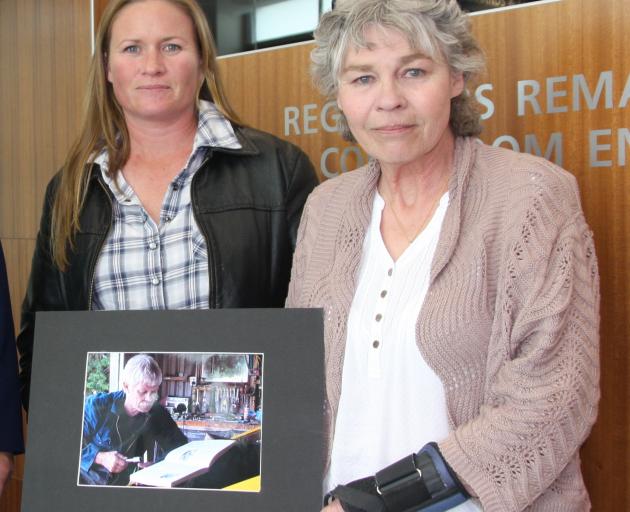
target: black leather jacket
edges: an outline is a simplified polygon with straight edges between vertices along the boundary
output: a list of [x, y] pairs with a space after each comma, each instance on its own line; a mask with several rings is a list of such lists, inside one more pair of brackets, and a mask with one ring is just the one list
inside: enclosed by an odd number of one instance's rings
[[[191, 194], [195, 218], [206, 240], [209, 260], [209, 303], [211, 308], [282, 307], [287, 293], [293, 251], [302, 209], [307, 196], [318, 182], [309, 158], [295, 146], [270, 135], [250, 128], [234, 127], [241, 149], [212, 148], [193, 179]], [[91, 306], [94, 271], [98, 256], [111, 225], [113, 195], [102, 179], [100, 167], [93, 165], [84, 208], [80, 220], [80, 230], [75, 239], [75, 250], [69, 253], [69, 265], [66, 272], [61, 272], [51, 261], [50, 236], [51, 209], [58, 177], [53, 178], [48, 186], [26, 295], [22, 308], [21, 327], [17, 342], [20, 355], [20, 382], [23, 404], [27, 409], [32, 358], [35, 311], [89, 310]]]

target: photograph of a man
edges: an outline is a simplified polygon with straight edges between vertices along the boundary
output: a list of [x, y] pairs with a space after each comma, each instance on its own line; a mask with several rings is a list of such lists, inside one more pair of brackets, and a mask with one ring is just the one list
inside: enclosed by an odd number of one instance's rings
[[79, 483], [87, 485], [128, 485], [129, 475], [146, 464], [158, 461], [160, 456], [187, 442], [187, 438], [180, 430], [168, 412], [158, 402], [160, 385], [162, 381], [162, 372], [156, 361], [150, 355], [141, 354], [131, 357], [127, 362], [122, 373], [122, 390], [108, 393], [99, 393], [88, 397], [85, 402]]

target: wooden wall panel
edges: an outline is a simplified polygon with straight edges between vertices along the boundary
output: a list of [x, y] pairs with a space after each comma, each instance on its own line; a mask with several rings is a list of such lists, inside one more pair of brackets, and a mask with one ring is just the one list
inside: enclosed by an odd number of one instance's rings
[[94, 19], [94, 23], [95, 31], [102, 16], [102, 14], [105, 9], [107, 5], [109, 0], [93, 0]]
[[82, 0], [64, 0], [53, 2], [3, 0], [0, 4], [0, 35], [2, 39], [0, 85], [0, 116], [2, 127], [0, 138], [1, 187], [0, 192], [0, 235], [4, 238], [33, 238], [36, 232], [45, 183], [61, 164], [71, 140], [76, 134], [88, 60], [91, 52], [90, 33], [90, 4]]
[[[326, 101], [316, 92], [311, 84], [309, 68], [311, 44], [302, 44], [268, 51], [253, 52], [248, 54], [219, 59], [222, 76], [231, 102], [246, 123], [279, 136], [300, 146], [308, 155], [320, 172], [320, 180], [326, 177], [321, 171], [320, 163], [323, 151], [327, 148], [344, 148], [351, 145], [341, 140], [338, 132], [327, 130], [335, 124], [335, 109], [326, 109]], [[338, 155], [334, 153], [326, 160], [330, 172], [337, 173], [341, 171]], [[349, 170], [355, 165], [348, 165]]]
[[[628, 290], [630, 259], [630, 181], [627, 162], [630, 157], [630, 131], [628, 141], [618, 139], [630, 126], [628, 107], [630, 91], [630, 60], [626, 57], [630, 43], [630, 0], [563, 0], [473, 15], [473, 29], [487, 55], [488, 71], [478, 85], [493, 85], [483, 93], [494, 105], [494, 114], [484, 122], [483, 141], [493, 143], [500, 137], [510, 136], [502, 145], [511, 148], [510, 142], [533, 153], [534, 139], [543, 155], [554, 136], [563, 140], [548, 156], [572, 172], [579, 182], [584, 209], [595, 236], [601, 275], [602, 298], [601, 307], [602, 324], [601, 333], [602, 396], [598, 421], [582, 452], [584, 474], [595, 511], [630, 510], [630, 373], [630, 354], [627, 341], [630, 337], [630, 298]], [[333, 114], [320, 116], [326, 102], [310, 86], [308, 75], [310, 44], [221, 58], [220, 65], [230, 98], [246, 122], [296, 143], [306, 151], [323, 178], [341, 171], [341, 154], [351, 146], [324, 128]], [[536, 97], [541, 113], [535, 114], [531, 102], [525, 104], [524, 115], [518, 115], [518, 81], [536, 81], [541, 91]], [[600, 80], [604, 88], [593, 109], [587, 107], [583, 93], [578, 93], [580, 110], [575, 109], [573, 98], [576, 75], [594, 97]], [[299, 135], [293, 125], [286, 126], [286, 108], [299, 112]], [[352, 147], [344, 167], [352, 169], [356, 149]], [[611, 83], [610, 108], [606, 105], [606, 86]], [[592, 130], [602, 130], [595, 141], [588, 140]], [[322, 156], [328, 149], [328, 155], [322, 167]]]
[[[7, 261], [14, 317], [17, 325], [19, 307], [25, 291], [45, 187], [49, 180], [62, 163], [71, 142], [76, 134], [91, 49], [90, 2], [85, 0], [0, 0], [0, 234]], [[0, 509], [4, 512], [19, 512], [20, 506], [24, 456], [17, 457], [15, 471], [0, 501]]]

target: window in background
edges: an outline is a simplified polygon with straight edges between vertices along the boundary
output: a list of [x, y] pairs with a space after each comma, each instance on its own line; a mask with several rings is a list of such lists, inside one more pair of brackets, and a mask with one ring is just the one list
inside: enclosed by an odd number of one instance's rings
[[[219, 55], [223, 55], [311, 40], [313, 32], [321, 15], [332, 8], [335, 0], [198, 0], [208, 19], [215, 38]], [[458, 0], [463, 9], [470, 12], [494, 8], [543, 1], [541, 0]]]
[[539, 2], [543, 0], [457, 0], [463, 10], [470, 12], [497, 8], [518, 5]]
[[198, 0], [207, 16], [215, 38], [219, 55], [223, 55], [311, 40], [313, 31], [322, 13], [331, 9], [332, 0]]

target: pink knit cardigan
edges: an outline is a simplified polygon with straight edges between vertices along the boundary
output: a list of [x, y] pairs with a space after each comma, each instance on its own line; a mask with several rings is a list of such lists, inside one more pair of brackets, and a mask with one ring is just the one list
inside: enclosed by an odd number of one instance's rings
[[[599, 281], [592, 235], [585, 221], [574, 176], [543, 159], [481, 144], [478, 140], [459, 138], [456, 143], [453, 174], [449, 186], [449, 204], [431, 269], [430, 286], [416, 325], [417, 346], [425, 360], [442, 380], [446, 394], [451, 434], [438, 443], [445, 459], [480, 500], [485, 511], [582, 511], [591, 508], [580, 470], [579, 449], [595, 421], [599, 394], [598, 326], [599, 322]], [[356, 286], [356, 278], [380, 169], [375, 161], [369, 165], [321, 184], [307, 200], [298, 235], [287, 307], [323, 307], [325, 323], [325, 352], [329, 454], [340, 394], [348, 314]]]

